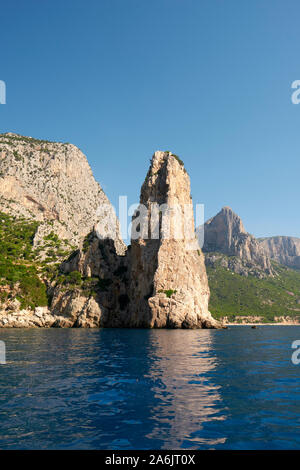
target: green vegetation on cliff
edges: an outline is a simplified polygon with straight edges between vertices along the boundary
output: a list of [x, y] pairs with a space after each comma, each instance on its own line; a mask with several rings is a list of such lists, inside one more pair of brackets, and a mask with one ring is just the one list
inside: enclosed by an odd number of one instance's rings
[[283, 316], [300, 316], [300, 271], [293, 270], [277, 264], [272, 263], [277, 274], [273, 277], [267, 277], [262, 279], [252, 276], [244, 276], [235, 273], [219, 265], [215, 267], [207, 267], [208, 280], [211, 294], [209, 308], [215, 318], [221, 318], [227, 315], [232, 322], [236, 316], [261, 316], [267, 322], [274, 321], [274, 317]]
[[40, 306], [46, 306], [48, 302], [47, 292], [45, 280], [53, 280], [57, 278], [59, 274], [59, 266], [62, 260], [69, 256], [74, 248], [67, 240], [61, 240], [53, 231], [46, 235], [38, 247], [34, 249], [33, 244], [34, 237], [39, 225], [37, 221], [27, 220], [23, 218], [17, 218], [7, 214], [0, 212], [0, 305], [11, 299], [15, 298], [21, 302], [21, 308], [34, 308]]
[[21, 308], [41, 306], [47, 305], [46, 285], [40, 279], [38, 275], [38, 268], [35, 262], [35, 254], [32, 247], [34, 236], [38, 226], [37, 222], [29, 222], [24, 219], [17, 219], [1, 212], [0, 213], [0, 302], [5, 302], [11, 295], [14, 289], [16, 293], [16, 297], [21, 303]]

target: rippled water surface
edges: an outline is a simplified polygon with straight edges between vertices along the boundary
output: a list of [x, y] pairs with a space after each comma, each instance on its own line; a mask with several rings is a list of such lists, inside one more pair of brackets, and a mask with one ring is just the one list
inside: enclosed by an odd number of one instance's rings
[[300, 366], [293, 365], [291, 343], [300, 338], [300, 326], [265, 326], [254, 330], [243, 326], [218, 331], [208, 330], [187, 331], [160, 330], [88, 330], [72, 329], [0, 330], [0, 340], [5, 341], [7, 350], [7, 365], [0, 365], [0, 448], [9, 449], [251, 449], [300, 449]]

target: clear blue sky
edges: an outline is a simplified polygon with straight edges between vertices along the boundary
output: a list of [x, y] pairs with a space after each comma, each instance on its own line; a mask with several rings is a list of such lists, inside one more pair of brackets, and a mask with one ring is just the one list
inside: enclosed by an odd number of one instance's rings
[[182, 158], [191, 177], [193, 201], [205, 204], [206, 218], [213, 216], [225, 205], [229, 205], [242, 217], [247, 230], [257, 236], [284, 235], [300, 236], [299, 201], [300, 157], [300, 105], [291, 104], [291, 83], [300, 77], [300, 33], [299, 24], [300, 4], [297, 0], [64, 0], [6, 0], [1, 3], [1, 56], [0, 79], [7, 83], [7, 105], [0, 105], [0, 132], [10, 131], [35, 137], [74, 143], [86, 154], [96, 177], [113, 203], [117, 203], [118, 195], [128, 195], [130, 203], [136, 202], [149, 164], [149, 159], [155, 150], [171, 150]]

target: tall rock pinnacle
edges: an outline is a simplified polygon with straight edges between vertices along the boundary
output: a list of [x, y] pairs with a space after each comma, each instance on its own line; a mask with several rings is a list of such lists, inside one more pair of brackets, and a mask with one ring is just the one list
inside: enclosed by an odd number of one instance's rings
[[156, 151], [153, 157], [144, 183], [141, 189], [140, 206], [133, 221], [132, 239], [130, 257], [131, 270], [130, 277], [131, 281], [130, 292], [131, 306], [129, 315], [129, 326], [133, 327], [176, 328], [213, 328], [221, 326], [214, 320], [208, 310], [209, 290], [203, 255], [195, 238], [193, 213], [189, 177], [180, 159], [169, 152]]

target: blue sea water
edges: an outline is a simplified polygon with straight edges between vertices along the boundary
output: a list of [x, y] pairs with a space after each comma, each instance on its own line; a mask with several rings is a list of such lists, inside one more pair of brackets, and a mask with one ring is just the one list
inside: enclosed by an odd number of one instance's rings
[[36, 329], [32, 330], [0, 329], [0, 340], [5, 341], [7, 352], [7, 365], [0, 365], [0, 448], [5, 449], [300, 449], [300, 365], [293, 365], [291, 343], [300, 338], [300, 326], [264, 326], [254, 330], [247, 326], [239, 326], [224, 330], [138, 330], [116, 329], [93, 330], [75, 329]]

